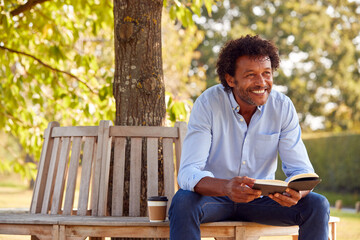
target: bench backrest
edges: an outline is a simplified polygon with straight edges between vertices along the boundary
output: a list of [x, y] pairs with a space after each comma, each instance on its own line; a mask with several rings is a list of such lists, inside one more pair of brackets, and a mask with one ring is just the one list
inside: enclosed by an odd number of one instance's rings
[[[168, 204], [169, 206], [177, 185], [176, 172], [180, 162], [181, 147], [182, 141], [186, 133], [186, 123], [182, 122], [177, 122], [174, 127], [125, 126], [111, 126], [109, 134], [111, 140], [114, 158], [113, 169], [112, 198], [111, 216], [124, 216], [123, 204], [124, 194], [124, 189], [127, 185], [124, 186], [126, 167], [125, 159], [126, 145], [127, 141], [131, 143], [128, 151], [130, 154], [130, 164], [128, 172], [130, 175], [128, 187], [129, 202], [128, 211], [129, 216], [140, 216], [142, 173], [146, 176], [146, 182], [147, 196], [155, 196], [159, 195], [159, 173], [162, 173], [164, 178], [163, 185], [164, 194], [169, 200]], [[99, 209], [99, 215], [104, 215], [106, 209], [102, 204], [102, 209]], [[107, 186], [108, 182], [104, 182], [101, 186]], [[106, 197], [107, 193], [103, 193], [100, 197]], [[108, 175], [101, 179], [108, 180]], [[110, 164], [106, 162], [106, 167]], [[100, 189], [106, 190], [106, 187]], [[162, 158], [162, 162], [158, 160]]]
[[[159, 190], [158, 181], [159, 172], [163, 173], [164, 179], [164, 191], [170, 203], [177, 185], [175, 178], [180, 159], [182, 141], [186, 133], [186, 122], [176, 123], [174, 127], [126, 126], [112, 126], [112, 121], [101, 121], [99, 126], [60, 127], [57, 122], [50, 122], [44, 134], [44, 140], [30, 211], [32, 213], [51, 214], [104, 216], [109, 214], [115, 216], [123, 216], [123, 203], [126, 174], [125, 167], [125, 155], [127, 151], [127, 145], [131, 146], [129, 151], [130, 155], [130, 176], [128, 181], [129, 201], [128, 216], [140, 216], [140, 201], [141, 169], [146, 167], [147, 183], [147, 196], [158, 195]], [[111, 213], [107, 212], [110, 163], [113, 167], [112, 200]], [[77, 209], [74, 209], [75, 189], [79, 189]], [[79, 164], [81, 164], [81, 172], [80, 181], [77, 183]], [[143, 143], [146, 147], [146, 153], [142, 155]], [[159, 147], [159, 142], [162, 143], [162, 151], [158, 151]], [[111, 156], [115, 160], [111, 164]], [[157, 161], [160, 157], [164, 161]], [[146, 160], [141, 160], [144, 155]]]

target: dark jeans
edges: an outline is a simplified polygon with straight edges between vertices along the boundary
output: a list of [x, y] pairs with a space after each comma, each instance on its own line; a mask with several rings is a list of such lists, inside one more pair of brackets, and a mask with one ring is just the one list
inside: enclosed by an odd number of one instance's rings
[[219, 221], [249, 221], [264, 224], [280, 226], [299, 225], [299, 240], [328, 240], [329, 203], [325, 197], [316, 193], [311, 192], [304, 198], [299, 201], [297, 205], [290, 207], [284, 207], [267, 197], [258, 198], [251, 202], [247, 203], [235, 203], [227, 197], [215, 197], [203, 196], [197, 193], [180, 189], [175, 195], [169, 210], [170, 230], [170, 240], [200, 240], [200, 223]]

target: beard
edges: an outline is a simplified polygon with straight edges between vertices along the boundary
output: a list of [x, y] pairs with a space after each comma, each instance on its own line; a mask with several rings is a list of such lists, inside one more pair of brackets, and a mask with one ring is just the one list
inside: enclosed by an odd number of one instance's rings
[[[252, 88], [246, 88], [248, 89], [241, 88], [237, 88], [233, 89], [234, 95], [235, 95], [244, 102], [248, 104], [249, 105], [256, 106], [260, 106], [265, 104], [269, 95], [271, 91], [271, 87], [269, 86], [264, 86], [266, 87], [258, 88], [260, 87]], [[267, 94], [266, 99], [260, 102], [256, 101], [256, 96], [252, 96], [252, 91], [260, 90], [264, 89], [265, 91], [264, 95], [265, 94]]]

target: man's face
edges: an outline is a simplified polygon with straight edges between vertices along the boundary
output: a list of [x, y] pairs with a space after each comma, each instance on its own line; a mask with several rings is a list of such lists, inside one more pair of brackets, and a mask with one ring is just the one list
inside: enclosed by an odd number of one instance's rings
[[240, 106], [240, 108], [251, 108], [265, 104], [271, 91], [273, 82], [272, 73], [271, 62], [269, 57], [265, 56], [253, 57], [246, 56], [242, 56], [237, 59], [236, 63], [236, 67], [235, 74], [233, 77], [227, 74], [226, 77], [229, 86], [233, 88], [232, 90], [234, 95], [237, 102]]

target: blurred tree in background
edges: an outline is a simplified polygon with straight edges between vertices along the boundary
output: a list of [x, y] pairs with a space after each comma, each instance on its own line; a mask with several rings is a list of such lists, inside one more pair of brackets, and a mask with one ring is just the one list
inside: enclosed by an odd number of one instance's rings
[[205, 39], [197, 50], [201, 53], [199, 58], [193, 60], [191, 74], [206, 71], [207, 81], [207, 86], [211, 86], [217, 82], [215, 71], [216, 58], [221, 46], [229, 39], [234, 39], [246, 34], [257, 34], [272, 41], [278, 46], [282, 62], [280, 68], [274, 77], [276, 88], [289, 96], [293, 101], [299, 113], [302, 126], [304, 130], [311, 130], [322, 129], [336, 131], [340, 131], [359, 128], [360, 112], [360, 0], [346, 0], [342, 1], [334, 0], [278, 0], [274, 1], [264, 0], [224, 0], [213, 7], [212, 18], [194, 16], [195, 21], [202, 30], [206, 31]]

